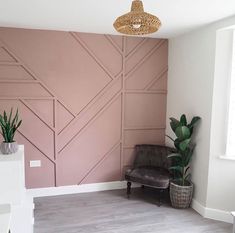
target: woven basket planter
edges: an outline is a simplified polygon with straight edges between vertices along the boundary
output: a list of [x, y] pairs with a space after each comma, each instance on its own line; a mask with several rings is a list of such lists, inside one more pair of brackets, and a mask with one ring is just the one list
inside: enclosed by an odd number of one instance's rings
[[170, 184], [170, 195], [171, 203], [174, 208], [189, 208], [192, 200], [193, 190], [193, 184], [191, 183], [187, 186], [182, 186], [172, 182]]

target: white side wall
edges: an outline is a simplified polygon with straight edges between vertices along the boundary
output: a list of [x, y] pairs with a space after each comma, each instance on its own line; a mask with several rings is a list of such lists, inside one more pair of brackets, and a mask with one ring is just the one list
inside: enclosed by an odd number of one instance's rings
[[231, 17], [215, 23], [193, 32], [169, 40], [169, 64], [168, 87], [167, 120], [167, 134], [172, 135], [169, 125], [169, 117], [179, 117], [183, 112], [190, 118], [197, 115], [202, 118], [201, 123], [198, 125], [195, 140], [197, 144], [192, 164], [192, 179], [195, 185], [195, 191], [194, 198], [197, 203], [207, 208], [229, 211], [235, 208], [235, 161], [225, 161], [218, 158], [219, 154], [216, 145], [220, 144], [222, 150], [224, 150], [220, 139], [225, 137], [221, 129], [224, 122], [220, 117], [223, 110], [217, 106], [218, 101], [221, 107], [226, 99], [221, 100], [221, 93], [224, 87], [223, 82], [223, 77], [219, 76], [218, 82], [214, 83], [215, 77], [216, 34], [219, 29], [235, 24], [235, 17]]

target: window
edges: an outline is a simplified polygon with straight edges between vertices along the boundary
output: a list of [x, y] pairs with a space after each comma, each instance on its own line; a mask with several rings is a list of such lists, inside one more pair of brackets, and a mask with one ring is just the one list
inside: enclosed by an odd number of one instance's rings
[[235, 155], [235, 42], [234, 31], [233, 33], [233, 37], [232, 56], [231, 71], [231, 75], [229, 89], [229, 96], [228, 115], [228, 125], [227, 136], [226, 155], [229, 156], [234, 157]]

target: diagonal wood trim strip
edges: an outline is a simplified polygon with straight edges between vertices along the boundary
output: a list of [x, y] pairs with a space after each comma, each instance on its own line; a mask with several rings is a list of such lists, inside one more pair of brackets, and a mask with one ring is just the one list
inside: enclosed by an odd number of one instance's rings
[[105, 72], [111, 79], [114, 79], [114, 77], [111, 73], [103, 64], [93, 52], [93, 51], [89, 49], [89, 48], [86, 44], [76, 33], [72, 32], [70, 32], [71, 36], [84, 48], [87, 52], [96, 62]]
[[145, 61], [147, 61], [149, 57], [155, 53], [165, 42], [165, 40], [162, 40], [158, 43], [157, 44], [150, 52], [148, 52], [134, 67], [125, 75], [126, 77], [127, 80], [133, 72], [134, 74], [134, 71], [142, 65], [143, 65]]
[[86, 173], [86, 174], [78, 183], [78, 185], [82, 183], [89, 175], [89, 174], [97, 168], [110, 154], [119, 146], [120, 146], [121, 141], [119, 141], [113, 146], [112, 147], [105, 155], [104, 153], [103, 157]]
[[120, 55], [123, 55], [123, 52], [116, 43], [111, 37], [110, 35], [104, 35], [105, 37], [116, 50]]
[[151, 80], [144, 88], [144, 90], [148, 90], [159, 80], [168, 72], [168, 67], [165, 68]]
[[63, 128], [59, 133], [59, 135], [65, 131], [65, 130], [69, 130], [69, 127], [73, 127], [72, 126], [78, 119], [79, 121], [79, 118], [83, 116], [83, 114], [97, 102], [107, 91], [108, 90], [114, 85], [118, 82], [118, 77], [116, 78], [107, 84], [98, 94], [94, 96], [92, 100], [82, 109], [78, 115], [76, 115], [76, 117], [66, 125], [67, 126]]
[[55, 164], [55, 160], [53, 160], [45, 153], [36, 145], [26, 136], [25, 137], [25, 133], [24, 135], [19, 129], [18, 132], [18, 133], [28, 141], [29, 141], [31, 145], [32, 145], [40, 152], [49, 160], [54, 164]]
[[144, 44], [148, 41], [148, 38], [145, 38], [139, 43], [130, 51], [128, 52], [130, 53], [126, 54], [125, 59], [126, 57], [126, 61], [130, 59]]
[[37, 113], [36, 109], [35, 109], [28, 103], [24, 100], [23, 99], [19, 99], [19, 101], [31, 111], [36, 117], [40, 120], [50, 129], [54, 132], [55, 132], [55, 127], [52, 126], [44, 119]]
[[103, 113], [105, 109], [109, 107], [120, 95], [120, 93], [117, 93], [112, 99], [107, 102], [109, 103], [104, 106], [98, 111], [96, 113], [80, 130], [66, 143], [58, 153], [60, 154], [74, 139], [76, 137], [80, 135], [89, 125], [90, 124], [98, 117]]

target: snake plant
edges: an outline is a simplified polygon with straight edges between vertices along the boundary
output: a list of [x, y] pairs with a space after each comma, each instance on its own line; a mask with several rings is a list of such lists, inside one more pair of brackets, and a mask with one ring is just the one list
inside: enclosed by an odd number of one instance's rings
[[3, 113], [3, 115], [0, 115], [0, 121], [1, 133], [4, 139], [5, 144], [6, 143], [9, 143], [14, 142], [14, 136], [17, 129], [18, 129], [22, 122], [22, 120], [19, 120], [18, 117], [18, 108], [14, 116], [13, 117], [13, 112], [12, 108], [8, 116], [5, 110]]
[[194, 127], [196, 124], [200, 119], [201, 118], [197, 116], [192, 118], [191, 122], [189, 123], [188, 123], [185, 115], [184, 114], [180, 117], [180, 121], [174, 118], [170, 118], [170, 125], [176, 137], [175, 139], [174, 139], [169, 136], [166, 137], [170, 138], [174, 143], [174, 145], [176, 149], [176, 153], [170, 154], [167, 158], [172, 159], [172, 165], [170, 169], [173, 173], [175, 177], [175, 181], [179, 184], [183, 186], [188, 185], [190, 181], [191, 175], [189, 170], [190, 168], [190, 163], [193, 153], [195, 146], [196, 145], [192, 143], [191, 138], [193, 133]]

